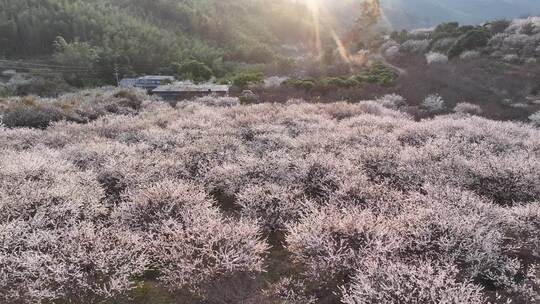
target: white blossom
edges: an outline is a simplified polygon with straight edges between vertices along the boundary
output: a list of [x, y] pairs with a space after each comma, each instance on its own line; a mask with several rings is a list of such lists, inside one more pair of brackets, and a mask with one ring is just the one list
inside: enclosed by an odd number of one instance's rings
[[432, 94], [434, 95], [430, 95], [425, 98], [422, 104], [422, 107], [429, 112], [439, 112], [445, 109], [445, 103], [441, 96], [437, 94]]
[[426, 55], [426, 59], [428, 64], [438, 64], [447, 63], [448, 61], [448, 56], [445, 55], [440, 53], [435, 52], [431, 52], [427, 54]]

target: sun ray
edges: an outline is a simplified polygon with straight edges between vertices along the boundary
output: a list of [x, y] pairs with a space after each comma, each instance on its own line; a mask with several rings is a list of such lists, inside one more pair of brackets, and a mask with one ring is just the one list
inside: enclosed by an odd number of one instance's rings
[[345, 38], [341, 37], [337, 30], [339, 22], [335, 18], [328, 8], [324, 5], [322, 0], [302, 0], [306, 5], [312, 14], [312, 18], [314, 37], [314, 45], [316, 54], [319, 61], [322, 57], [323, 49], [322, 32], [323, 28], [330, 35], [335, 44], [336, 49], [339, 55], [344, 62], [351, 65], [363, 66], [367, 61], [367, 53], [364, 49], [356, 53], [351, 53], [349, 49], [350, 44], [358, 41], [364, 37], [369, 37], [374, 27], [381, 18], [381, 9], [379, 0], [356, 0], [360, 2], [360, 9], [358, 21], [354, 28], [347, 34]]
[[347, 49], [345, 45], [337, 33], [333, 30], [332, 31], [332, 36], [337, 46], [339, 54], [343, 61], [350, 65], [351, 63], [349, 51]]
[[308, 8], [311, 14], [312, 20], [313, 31], [314, 41], [313, 41], [317, 57], [319, 60], [322, 56], [322, 51], [321, 28], [321, 4], [319, 0], [302, 0]]
[[318, 4], [314, 2], [311, 9], [313, 17], [314, 28], [315, 34], [315, 44], [317, 55], [319, 59], [322, 57], [322, 50], [321, 29], [320, 8]]

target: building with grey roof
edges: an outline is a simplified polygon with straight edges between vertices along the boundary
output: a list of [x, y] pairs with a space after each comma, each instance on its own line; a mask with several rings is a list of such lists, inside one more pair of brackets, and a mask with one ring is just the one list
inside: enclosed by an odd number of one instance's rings
[[137, 78], [134, 84], [134, 87], [142, 88], [151, 91], [162, 85], [163, 85], [174, 82], [176, 77], [172, 76], [151, 75], [149, 76], [145, 76]]
[[226, 85], [206, 84], [180, 83], [176, 83], [168, 85], [163, 85], [159, 86], [151, 92], [165, 100], [174, 101], [182, 100], [187, 99], [209, 95], [221, 96], [225, 96], [229, 94], [230, 86]]

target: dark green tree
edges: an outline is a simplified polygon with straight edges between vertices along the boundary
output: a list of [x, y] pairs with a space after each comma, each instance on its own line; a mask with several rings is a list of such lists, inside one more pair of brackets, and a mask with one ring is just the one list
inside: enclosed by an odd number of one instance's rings
[[181, 79], [187, 79], [192, 80], [196, 82], [201, 82], [210, 80], [214, 75], [213, 71], [205, 64], [199, 61], [195, 60], [190, 60], [180, 63], [174, 63], [173, 67], [177, 77]]
[[487, 46], [491, 36], [488, 30], [481, 28], [477, 28], [467, 32], [460, 37], [450, 49], [448, 54], [449, 58], [453, 58], [458, 56], [465, 51], [479, 48]]

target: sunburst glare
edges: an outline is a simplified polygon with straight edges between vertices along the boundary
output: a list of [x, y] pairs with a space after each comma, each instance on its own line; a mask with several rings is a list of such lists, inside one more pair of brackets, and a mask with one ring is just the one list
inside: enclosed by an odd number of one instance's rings
[[352, 41], [360, 41], [362, 37], [367, 37], [381, 16], [380, 4], [379, 0], [358, 0], [360, 5], [360, 9], [356, 23], [353, 29], [346, 33], [340, 33], [336, 26], [338, 23], [334, 16], [324, 4], [323, 0], [302, 0], [310, 10], [312, 17], [314, 42], [313, 42], [316, 54], [319, 59], [322, 58], [323, 49], [322, 34], [323, 30], [328, 33], [335, 44], [337, 52], [343, 61], [351, 65], [364, 65], [366, 62], [366, 53], [362, 50], [356, 53], [351, 53], [349, 46]]

